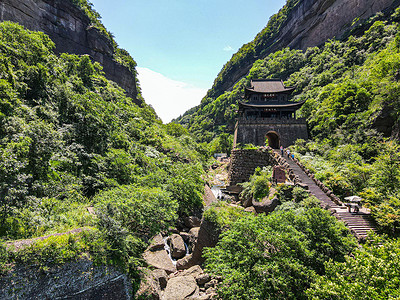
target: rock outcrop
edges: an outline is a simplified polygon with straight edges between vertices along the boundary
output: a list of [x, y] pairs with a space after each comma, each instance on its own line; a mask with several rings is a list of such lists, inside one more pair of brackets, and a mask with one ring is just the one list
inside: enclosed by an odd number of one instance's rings
[[107, 78], [115, 82], [126, 91], [127, 95], [139, 104], [142, 102], [137, 99], [136, 76], [126, 67], [118, 63], [114, 59], [114, 49], [110, 40], [97, 29], [91, 25], [90, 19], [78, 8], [69, 0], [0, 0], [0, 21], [10, 21], [18, 23], [31, 30], [41, 31], [47, 34], [56, 43], [56, 53], [87, 54], [94, 60], [101, 64]]
[[100, 266], [94, 266], [92, 262], [88, 260], [83, 259], [75, 262], [70, 262], [60, 266], [47, 266], [45, 271], [37, 266], [16, 266], [13, 271], [4, 276], [0, 277], [0, 299], [86, 299], [90, 300], [105, 299], [131, 299], [131, 289], [129, 277], [112, 267]]
[[192, 254], [188, 255], [183, 258], [178, 260], [176, 266], [178, 270], [182, 270], [187, 269], [196, 265], [200, 265], [204, 262], [204, 258], [202, 256], [203, 251], [204, 247], [213, 247], [217, 244], [219, 237], [220, 231], [214, 223], [208, 221], [203, 218], [201, 224], [200, 228], [193, 230], [193, 234], [197, 234], [198, 235], [196, 244]]
[[273, 212], [277, 206], [281, 204], [278, 198], [276, 197], [273, 198], [273, 199], [260, 202], [254, 201], [253, 199], [252, 204], [252, 205], [257, 213], [268, 213], [266, 214]]
[[189, 297], [196, 299], [199, 295], [199, 288], [194, 277], [190, 275], [186, 276], [181, 276], [172, 278], [169, 280], [162, 299], [165, 300], [181, 300], [186, 299]]

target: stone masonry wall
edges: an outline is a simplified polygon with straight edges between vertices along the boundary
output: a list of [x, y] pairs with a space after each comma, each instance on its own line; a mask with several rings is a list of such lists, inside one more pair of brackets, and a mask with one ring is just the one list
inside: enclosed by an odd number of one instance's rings
[[270, 165], [273, 165], [274, 161], [271, 161], [271, 157], [269, 151], [266, 149], [234, 149], [231, 153], [231, 163], [229, 171], [228, 178], [229, 185], [237, 185], [235, 184], [248, 181], [250, 176], [252, 175], [257, 167], [262, 167]]
[[308, 135], [307, 126], [305, 120], [286, 120], [286, 123], [280, 120], [276, 120], [275, 122], [268, 122], [267, 120], [264, 124], [262, 121], [254, 122], [238, 122], [237, 127], [235, 134], [235, 145], [239, 143], [243, 145], [248, 144], [252, 144], [258, 146], [265, 146], [266, 134], [269, 132], [275, 132], [278, 136], [280, 140], [280, 144], [284, 147], [288, 147], [289, 145], [293, 145], [297, 139], [301, 139], [308, 140]]
[[[229, 185], [236, 185], [236, 184], [248, 181], [251, 175], [253, 175], [256, 168], [259, 167], [280, 165], [284, 168], [288, 178], [295, 184], [301, 184], [301, 180], [290, 167], [285, 158], [274, 152], [272, 148], [268, 147], [263, 147], [256, 149], [234, 149], [231, 153], [231, 163], [228, 176], [228, 181]], [[308, 177], [312, 179], [321, 190], [333, 201], [339, 205], [341, 205], [340, 199], [320, 181], [307, 169], [304, 166], [296, 157], [293, 161], [305, 172]]]
[[18, 23], [28, 29], [36, 31], [41, 31], [48, 35], [56, 45], [56, 53], [68, 53], [81, 55], [88, 54], [94, 60], [101, 64], [107, 78], [115, 82], [126, 91], [127, 95], [139, 104], [142, 102], [137, 99], [136, 79], [135, 75], [126, 67], [116, 62], [113, 58], [114, 50], [110, 41], [97, 29], [91, 26], [91, 22], [89, 18], [69, 0], [0, 0], [0, 21], [10, 21]]
[[256, 149], [236, 149], [232, 150], [231, 155], [231, 162], [229, 171], [228, 176], [228, 182], [230, 186], [235, 185], [248, 181], [251, 175], [253, 175], [256, 168], [259, 167], [281, 165], [285, 170], [287, 175], [292, 182], [296, 184], [300, 183], [300, 179], [294, 174], [285, 160], [279, 156], [276, 156], [272, 149], [269, 147], [264, 147]]

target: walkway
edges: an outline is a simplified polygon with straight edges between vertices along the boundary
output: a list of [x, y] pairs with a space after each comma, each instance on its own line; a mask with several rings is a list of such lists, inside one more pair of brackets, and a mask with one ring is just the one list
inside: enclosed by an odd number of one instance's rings
[[[363, 209], [358, 213], [350, 213], [346, 206], [337, 204], [330, 199], [312, 179], [308, 177], [306, 173], [291, 159], [288, 159], [285, 155], [284, 157], [285, 159], [294, 173], [296, 175], [300, 178], [301, 182], [307, 185], [310, 191], [314, 196], [320, 200], [324, 207], [328, 206], [330, 208], [336, 210], [336, 215], [338, 219], [343, 221], [346, 225], [359, 240], [365, 239], [369, 230], [376, 231], [375, 227], [371, 221], [371, 216], [367, 210]], [[276, 154], [280, 156], [280, 150], [274, 150]]]

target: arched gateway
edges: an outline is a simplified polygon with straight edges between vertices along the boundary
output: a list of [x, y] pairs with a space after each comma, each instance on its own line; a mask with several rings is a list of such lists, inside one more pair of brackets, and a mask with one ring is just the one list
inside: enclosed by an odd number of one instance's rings
[[278, 149], [280, 146], [280, 141], [279, 136], [276, 132], [272, 131], [271, 131], [266, 134], [266, 141], [270, 147], [274, 149]]
[[286, 147], [292, 144], [299, 138], [306, 140], [308, 139], [307, 127], [305, 119], [300, 119], [296, 118], [296, 110], [302, 106], [305, 102], [297, 102], [287, 101], [295, 87], [286, 87], [281, 80], [273, 79], [260, 79], [251, 81], [251, 86], [245, 89], [245, 101], [239, 101], [238, 119], [235, 127], [234, 148], [238, 145], [253, 144], [257, 146], [264, 146], [267, 138], [270, 146], [278, 149], [281, 145]]

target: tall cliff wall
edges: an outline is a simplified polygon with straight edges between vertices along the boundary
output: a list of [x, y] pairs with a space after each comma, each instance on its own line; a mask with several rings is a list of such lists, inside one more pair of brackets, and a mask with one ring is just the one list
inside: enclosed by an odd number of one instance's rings
[[73, 4], [71, 0], [0, 0], [0, 21], [11, 21], [16, 22], [26, 27], [27, 29], [44, 32], [56, 43], [56, 53], [87, 54], [102, 65], [107, 78], [115, 82], [126, 91], [127, 95], [133, 99], [140, 105], [140, 101], [137, 98], [137, 92], [135, 75], [126, 67], [116, 62], [113, 58], [113, 54], [114, 50], [111, 41], [106, 37], [97, 29], [91, 26], [91, 21], [82, 11]]
[[287, 47], [304, 50], [310, 47], [319, 46], [328, 40], [335, 37], [340, 38], [344, 33], [350, 29], [354, 20], [359, 20], [359, 22], [368, 18], [383, 10], [389, 10], [399, 5], [400, 0], [300, 0], [298, 4], [290, 11], [285, 21], [282, 25], [277, 35], [271, 40], [270, 40], [259, 34], [253, 42], [255, 50], [254, 54], [245, 56], [243, 58], [235, 59], [235, 54], [220, 73], [212, 88], [207, 95], [217, 97], [225, 91], [230, 90], [239, 79], [246, 75], [256, 60], [264, 58], [269, 54], [276, 51]]

